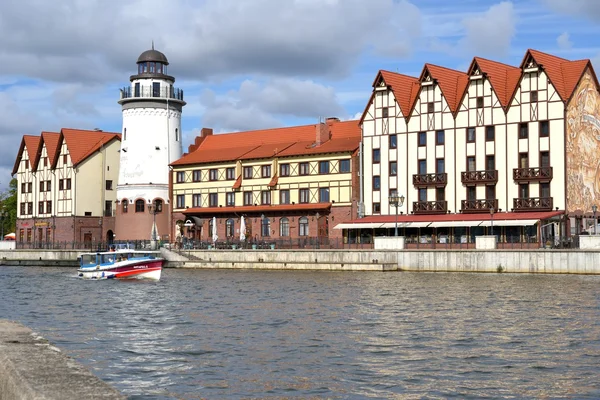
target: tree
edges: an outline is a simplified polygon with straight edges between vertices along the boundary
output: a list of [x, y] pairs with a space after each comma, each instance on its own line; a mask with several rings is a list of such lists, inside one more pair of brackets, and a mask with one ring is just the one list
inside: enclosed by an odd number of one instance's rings
[[8, 215], [5, 219], [2, 220], [2, 225], [4, 229], [4, 233], [16, 232], [17, 206], [17, 179], [12, 178], [10, 182], [8, 190], [0, 193], [0, 211], [6, 211]]

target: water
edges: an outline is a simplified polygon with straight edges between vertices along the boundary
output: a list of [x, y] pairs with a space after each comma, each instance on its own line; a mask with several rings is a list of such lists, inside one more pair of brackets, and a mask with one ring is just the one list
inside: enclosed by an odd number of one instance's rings
[[254, 271], [164, 270], [161, 282], [129, 281], [87, 281], [76, 279], [73, 269], [0, 267], [0, 318], [16, 319], [36, 330], [132, 399], [266, 398], [397, 399], [440, 398], [600, 398], [600, 310], [599, 277], [492, 274], [369, 273]]

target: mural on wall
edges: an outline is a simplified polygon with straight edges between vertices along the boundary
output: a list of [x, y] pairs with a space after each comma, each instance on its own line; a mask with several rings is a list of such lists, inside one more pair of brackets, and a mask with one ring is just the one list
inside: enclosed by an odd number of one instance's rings
[[590, 213], [592, 205], [597, 204], [600, 208], [600, 96], [594, 78], [588, 69], [581, 80], [567, 109], [566, 121], [567, 129], [566, 147], [567, 165], [567, 212], [571, 213], [576, 212]]

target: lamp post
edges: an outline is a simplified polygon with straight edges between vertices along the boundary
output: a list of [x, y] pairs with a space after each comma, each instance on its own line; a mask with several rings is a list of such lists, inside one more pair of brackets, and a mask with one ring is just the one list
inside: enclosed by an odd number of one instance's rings
[[7, 212], [3, 210], [0, 213], [0, 219], [1, 231], [1, 235], [0, 240], [4, 240], [4, 221], [7, 216]]
[[390, 195], [388, 200], [389, 200], [390, 205], [392, 205], [396, 208], [395, 229], [395, 237], [399, 236], [398, 235], [398, 208], [402, 206], [405, 198], [402, 194], [402, 196], [398, 196], [397, 194], [392, 194], [394, 195]]
[[598, 234], [597, 233], [597, 221], [596, 217], [597, 207], [594, 203], [594, 205], [592, 205], [592, 209], [594, 217], [594, 235]]
[[494, 207], [490, 207], [489, 212], [490, 210], [491, 222], [491, 234], [494, 235], [493, 230], [493, 219], [495, 210]]
[[160, 205], [155, 202], [147, 206], [148, 207], [149, 213], [153, 215], [152, 236], [151, 234], [152, 246], [154, 250], [156, 246], [157, 237], [156, 220], [156, 214], [162, 211]]

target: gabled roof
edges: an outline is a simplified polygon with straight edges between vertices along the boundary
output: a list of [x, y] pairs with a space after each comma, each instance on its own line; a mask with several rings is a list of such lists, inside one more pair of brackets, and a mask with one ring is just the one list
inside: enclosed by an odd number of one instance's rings
[[452, 113], [455, 114], [458, 110], [460, 102], [467, 87], [469, 80], [467, 73], [431, 64], [425, 64], [420, 80], [422, 80], [427, 72], [435, 80], [436, 80], [447, 103]]
[[[57, 145], [59, 148], [63, 141], [66, 143], [73, 166], [76, 166], [82, 162], [99, 149], [113, 140], [121, 140], [121, 136], [119, 133], [115, 133], [92, 130], [83, 130], [64, 128], [61, 131], [60, 138]], [[53, 164], [54, 168], [57, 160], [56, 157]]]
[[373, 87], [376, 85], [379, 80], [379, 75], [383, 79], [386, 85], [390, 87], [399, 106], [402, 113], [405, 118], [409, 117], [413, 105], [419, 92], [420, 85], [418, 78], [388, 71], [380, 70], [378, 75], [374, 82]]
[[27, 135], [23, 135], [22, 139], [15, 163], [12, 171], [12, 175], [18, 172], [19, 164], [22, 159], [23, 153], [26, 147], [28, 153], [28, 157], [30, 161], [30, 169], [36, 164], [39, 157], [38, 149], [41, 138], [39, 136]]
[[42, 132], [41, 136], [41, 140], [39, 142], [37, 151], [38, 157], [37, 157], [35, 165], [32, 165], [32, 170], [37, 171], [38, 169], [43, 147], [46, 145], [47, 153], [48, 158], [52, 161], [55, 157], [55, 154], [58, 148], [58, 142], [60, 137], [60, 133], [48, 132]]
[[343, 152], [353, 152], [358, 148], [361, 137], [361, 131], [358, 121], [327, 121], [326, 123], [330, 131], [330, 139], [319, 145], [315, 145], [317, 124], [223, 134], [209, 135], [202, 140], [195, 150], [172, 163], [171, 165], [187, 165], [252, 159], [271, 158], [277, 156], [291, 156]]
[[511, 99], [521, 78], [522, 70], [517, 67], [479, 57], [475, 57], [473, 60], [469, 69], [470, 75], [472, 75], [474, 69], [478, 67], [481, 73], [484, 74], [488, 78], [501, 105], [504, 110], [508, 108]]

